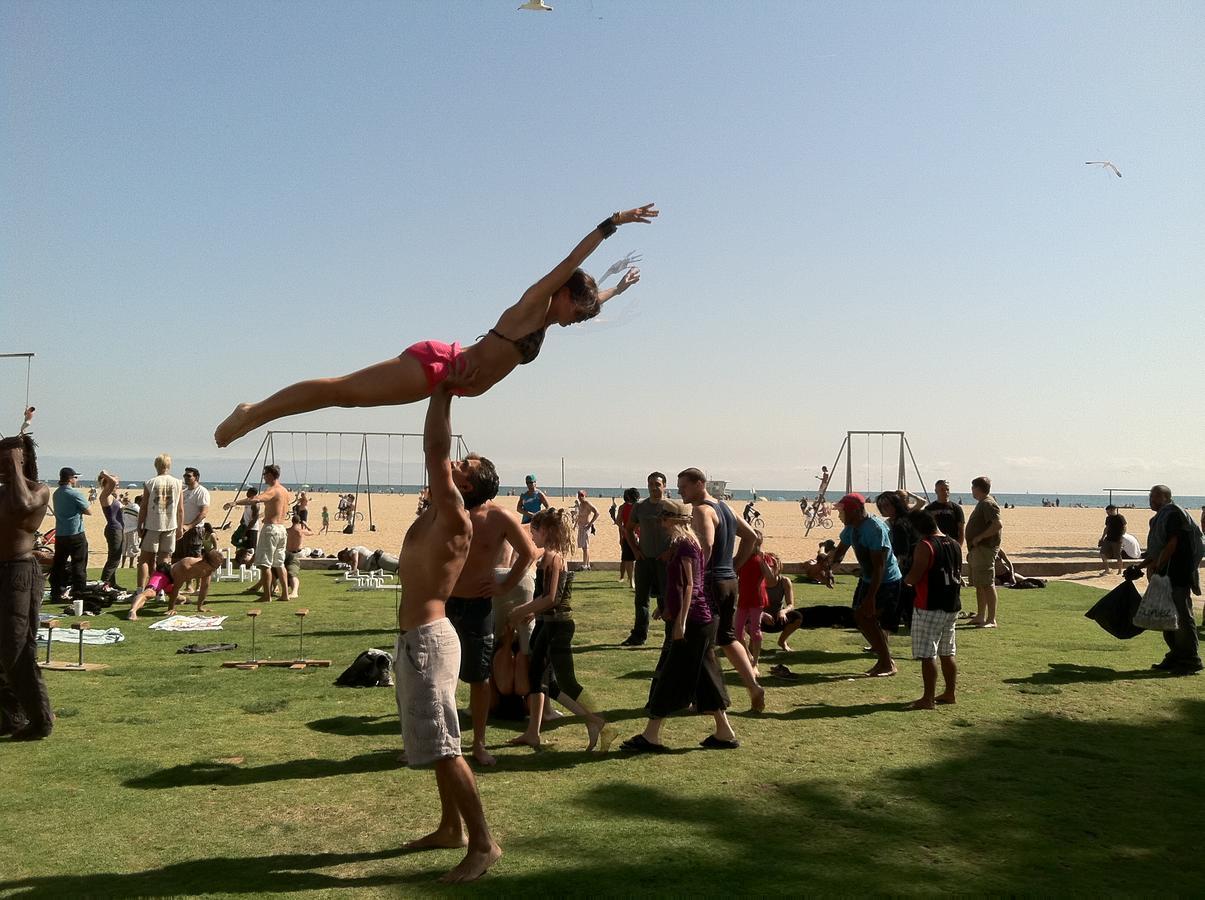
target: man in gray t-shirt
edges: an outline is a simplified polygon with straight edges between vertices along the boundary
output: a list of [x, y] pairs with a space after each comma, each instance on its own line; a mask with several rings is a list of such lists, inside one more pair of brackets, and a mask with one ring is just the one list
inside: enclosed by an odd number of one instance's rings
[[647, 479], [649, 496], [635, 505], [625, 528], [625, 537], [634, 553], [635, 615], [634, 624], [629, 636], [621, 642], [621, 646], [641, 646], [647, 641], [650, 618], [650, 596], [657, 596], [659, 608], [665, 585], [666, 564], [662, 557], [669, 548], [668, 536], [661, 523], [661, 505], [665, 495], [666, 477], [662, 472], [652, 472]]

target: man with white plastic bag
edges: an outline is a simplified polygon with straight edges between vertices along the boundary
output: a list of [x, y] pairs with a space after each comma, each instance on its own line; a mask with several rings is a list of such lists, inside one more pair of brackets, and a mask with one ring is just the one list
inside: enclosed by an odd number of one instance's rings
[[1163, 631], [1169, 650], [1162, 662], [1154, 664], [1153, 668], [1177, 675], [1189, 675], [1203, 670], [1190, 595], [1201, 593], [1198, 568], [1205, 550], [1201, 530], [1187, 513], [1173, 502], [1171, 489], [1165, 485], [1156, 485], [1150, 489], [1149, 504], [1155, 515], [1151, 519], [1144, 564], [1152, 583], [1148, 591], [1159, 592], [1158, 578], [1165, 577], [1170, 585], [1171, 599], [1177, 614], [1177, 626]]

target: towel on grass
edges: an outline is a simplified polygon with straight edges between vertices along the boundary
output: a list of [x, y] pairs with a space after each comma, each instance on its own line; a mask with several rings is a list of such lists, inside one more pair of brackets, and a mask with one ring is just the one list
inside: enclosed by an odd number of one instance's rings
[[[125, 637], [119, 628], [114, 627], [105, 630], [95, 629], [83, 629], [83, 644], [98, 645], [116, 644], [124, 641]], [[60, 627], [53, 630], [53, 641], [71, 644], [79, 644], [79, 632], [67, 627]], [[39, 628], [37, 638], [38, 643], [45, 645], [50, 634], [50, 630], [46, 628]]]
[[167, 618], [153, 622], [150, 626], [151, 630], [180, 632], [209, 631], [222, 630], [222, 624], [228, 616], [195, 616], [174, 615]]

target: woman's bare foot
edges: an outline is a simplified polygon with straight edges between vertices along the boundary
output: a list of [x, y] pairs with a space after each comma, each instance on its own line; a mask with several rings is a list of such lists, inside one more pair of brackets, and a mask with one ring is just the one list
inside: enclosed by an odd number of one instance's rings
[[946, 692], [935, 697], [935, 703], [939, 705], [951, 705], [956, 703], [955, 695], [951, 692]]
[[212, 611], [210, 607], [204, 606], [197, 606], [197, 613], [207, 613]]
[[441, 828], [421, 838], [403, 844], [403, 849], [415, 851], [431, 849], [453, 849], [467, 846], [468, 842], [466, 834], [460, 829], [446, 829]]
[[472, 881], [481, 877], [502, 855], [501, 848], [494, 842], [487, 851], [470, 851], [458, 865], [439, 879], [442, 883], [463, 883]]
[[606, 721], [600, 717], [586, 719], [586, 723], [589, 739], [587, 751], [593, 751], [601, 738], [601, 750], [606, 753], [618, 735], [616, 729], [608, 725]]
[[247, 414], [250, 409], [250, 404], [242, 403], [237, 405], [232, 413], [215, 429], [214, 438], [218, 447], [225, 447], [251, 430], [248, 426], [248, 418]]
[[507, 744], [513, 746], [528, 746], [534, 749], [540, 749], [541, 742], [538, 736], [533, 738], [524, 733], [517, 736], [506, 741]]
[[472, 757], [478, 764], [486, 766], [492, 766], [496, 764], [496, 758], [488, 752], [484, 746], [474, 745], [471, 754]]
[[973, 616], [966, 620], [965, 624], [974, 627], [983, 627], [986, 623], [984, 619]]
[[791, 652], [791, 649], [787, 643], [783, 640], [779, 639], [777, 643], [778, 647], [782, 650], [786, 652]]
[[921, 698], [907, 705], [904, 709], [911, 710], [930, 710], [935, 709], [936, 703], [934, 699], [929, 699]]

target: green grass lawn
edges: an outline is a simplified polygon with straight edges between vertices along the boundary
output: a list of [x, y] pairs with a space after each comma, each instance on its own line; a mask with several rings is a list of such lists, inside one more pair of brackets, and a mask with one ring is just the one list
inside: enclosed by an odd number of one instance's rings
[[[1205, 890], [1202, 854], [1184, 847], [1205, 795], [1197, 767], [1205, 730], [1202, 678], [1151, 677], [1164, 646], [1158, 634], [1118, 642], [1082, 616], [1099, 592], [1055, 582], [1046, 591], [1002, 592], [999, 631], [959, 631], [960, 703], [930, 713], [900, 711], [921, 689], [906, 637], [895, 639], [902, 673], [894, 679], [854, 678], [871, 663], [853, 631], [798, 632], [791, 654], [767, 653], [761, 668], [783, 661], [801, 676], [792, 682], [768, 677], [768, 712], [750, 716], [746, 695], [729, 671], [740, 751], [698, 750], [711, 720], [684, 716], [667, 723], [664, 740], [678, 752], [656, 757], [585, 754], [585, 729], [573, 719], [552, 723], [543, 752], [497, 746], [498, 767], [477, 774], [487, 816], [506, 856], [471, 890], [488, 894], [703, 894], [824, 892], [1153, 893], [1161, 884], [1183, 895]], [[113, 614], [97, 618], [93, 627], [122, 626], [126, 643], [87, 649], [87, 659], [111, 665], [98, 674], [46, 673], [58, 723], [51, 740], [27, 745], [0, 740], [0, 896], [41, 897], [299, 894], [396, 896], [444, 892], [433, 879], [460, 859], [450, 851], [405, 856], [398, 846], [434, 826], [438, 813], [433, 775], [397, 767], [400, 744], [392, 690], [335, 688], [332, 681], [362, 648], [393, 648], [394, 592], [348, 593], [330, 573], [306, 572], [302, 604], [271, 604], [259, 621], [259, 655], [296, 655], [295, 605], [309, 606], [306, 655], [333, 659], [332, 669], [223, 671], [219, 662], [246, 654], [250, 603], [231, 585], [216, 586], [211, 606], [231, 616], [224, 633], [160, 634]], [[580, 681], [603, 701], [624, 737], [638, 731], [657, 648], [618, 649], [631, 621], [630, 593], [616, 587], [613, 573], [584, 573], [576, 580], [577, 668]], [[846, 576], [835, 591], [799, 585], [798, 603], [848, 603], [854, 580]], [[231, 655], [176, 655], [186, 643], [224, 640], [243, 645]], [[500, 745], [517, 727], [490, 727], [491, 744]], [[56, 643], [55, 656], [71, 659], [74, 649]]]

